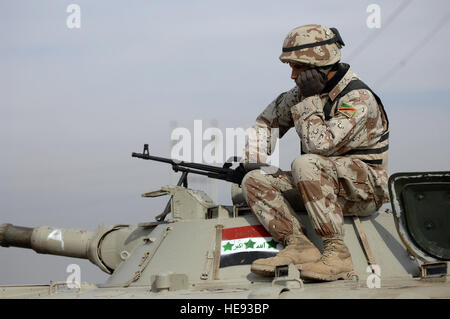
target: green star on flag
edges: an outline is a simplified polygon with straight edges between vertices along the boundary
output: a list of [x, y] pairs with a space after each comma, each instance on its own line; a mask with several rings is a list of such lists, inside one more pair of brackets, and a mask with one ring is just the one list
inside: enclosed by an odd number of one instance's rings
[[234, 244], [231, 244], [230, 242], [226, 242], [228, 243], [222, 246], [224, 249], [224, 251], [230, 250], [231, 251]]
[[267, 241], [268, 247], [269, 248], [276, 248], [276, 247], [278, 243], [279, 242], [277, 242], [273, 239], [269, 240], [271, 241]]
[[254, 246], [256, 242], [255, 242], [250, 239], [248, 241], [244, 243], [247, 249], [250, 248], [254, 248]]

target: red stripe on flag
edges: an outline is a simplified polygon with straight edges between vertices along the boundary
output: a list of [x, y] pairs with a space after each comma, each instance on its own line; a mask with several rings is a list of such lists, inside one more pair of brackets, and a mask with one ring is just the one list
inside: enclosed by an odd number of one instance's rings
[[248, 226], [231, 228], [227, 228], [222, 230], [222, 240], [230, 240], [242, 238], [253, 237], [271, 237], [271, 236], [262, 225], [252, 225]]

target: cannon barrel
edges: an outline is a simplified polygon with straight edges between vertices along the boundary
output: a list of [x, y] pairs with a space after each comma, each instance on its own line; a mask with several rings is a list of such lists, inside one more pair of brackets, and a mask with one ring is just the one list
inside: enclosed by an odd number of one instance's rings
[[32, 249], [38, 253], [49, 254], [71, 257], [88, 259], [88, 255], [89, 243], [93, 237], [94, 233], [83, 230], [67, 229], [57, 229], [47, 226], [32, 228], [17, 226], [10, 224], [2, 224], [0, 227], [0, 245], [4, 247], [12, 246]]
[[76, 229], [68, 229], [54, 228], [47, 226], [43, 226], [32, 228], [17, 226], [10, 224], [0, 224], [0, 246], [7, 247], [18, 247], [31, 249], [38, 253], [55, 255], [78, 258], [88, 259], [107, 273], [112, 273], [122, 260], [120, 254], [125, 250], [131, 250], [133, 245], [138, 243], [138, 238], [145, 236], [144, 232], [135, 238], [136, 239], [125, 241], [136, 228], [128, 225], [100, 226], [93, 232]]
[[27, 248], [31, 248], [31, 237], [33, 230], [33, 228], [14, 226], [11, 224], [2, 224], [0, 227], [0, 246], [7, 247], [11, 246], [18, 247]]

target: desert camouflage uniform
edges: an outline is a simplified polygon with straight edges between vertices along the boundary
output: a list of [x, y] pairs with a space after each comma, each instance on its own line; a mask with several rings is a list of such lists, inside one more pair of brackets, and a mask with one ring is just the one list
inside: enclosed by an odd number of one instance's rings
[[[242, 183], [244, 195], [251, 209], [269, 232], [283, 244], [289, 235], [302, 232], [302, 227], [293, 213], [293, 209], [283, 196], [283, 192], [297, 187], [317, 234], [325, 238], [342, 238], [344, 234], [343, 223], [343, 215], [367, 216], [375, 212], [383, 203], [388, 201], [387, 180], [387, 151], [380, 154], [344, 154], [356, 150], [379, 149], [388, 144], [388, 139], [379, 139], [389, 130], [384, 111], [369, 90], [363, 89], [353, 90], [335, 100], [349, 82], [358, 78], [348, 65], [341, 64], [341, 79], [326, 93], [300, 99], [297, 86], [277, 97], [258, 117], [254, 128], [265, 131], [266, 143], [270, 143], [270, 130], [278, 127], [280, 138], [293, 126], [302, 140], [302, 154], [292, 162], [291, 171], [274, 174], [268, 174], [261, 170], [250, 171], [245, 177]], [[326, 119], [324, 112], [324, 106], [328, 100], [332, 103], [330, 118]], [[345, 108], [339, 109], [344, 102], [355, 110], [347, 112]], [[382, 164], [367, 164], [374, 160], [382, 160]], [[258, 160], [264, 160], [265, 154], [258, 154]], [[267, 147], [267, 152], [270, 156], [271, 147]], [[249, 159], [247, 146], [246, 158]]]

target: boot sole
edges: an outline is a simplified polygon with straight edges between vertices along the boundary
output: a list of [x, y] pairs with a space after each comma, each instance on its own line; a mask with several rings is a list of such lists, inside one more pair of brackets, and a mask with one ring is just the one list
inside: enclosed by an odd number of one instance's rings
[[313, 272], [309, 271], [301, 271], [300, 274], [301, 278], [304, 279], [322, 281], [335, 281], [340, 279], [345, 280], [353, 280], [358, 278], [358, 275], [353, 271], [346, 272], [342, 272], [338, 274], [332, 275], [326, 275]]
[[[260, 265], [252, 265], [251, 268], [251, 272], [265, 277], [274, 277], [275, 275], [275, 270], [276, 266]], [[308, 265], [313, 263], [316, 261], [311, 261], [313, 262], [309, 262], [300, 264], [296, 264], [294, 265], [297, 269], [301, 271], [302, 266]], [[281, 266], [283, 265], [278, 265]]]
[[251, 272], [258, 275], [266, 277], [274, 277], [275, 273], [275, 268], [274, 266], [260, 265], [255, 265], [257, 266], [252, 265], [251, 268]]

